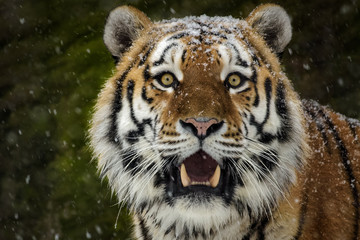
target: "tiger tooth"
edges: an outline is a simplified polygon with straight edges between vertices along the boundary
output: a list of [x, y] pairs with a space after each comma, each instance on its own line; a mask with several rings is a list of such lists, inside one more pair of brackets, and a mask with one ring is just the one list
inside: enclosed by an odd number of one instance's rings
[[190, 185], [191, 184], [191, 180], [188, 175], [184, 164], [181, 164], [181, 169], [180, 173], [181, 171], [180, 177], [181, 175], [181, 180], [183, 187], [186, 187]]
[[221, 173], [220, 168], [218, 164], [213, 175], [209, 180], [210, 184], [210, 186], [214, 188], [217, 187], [218, 183], [219, 185], [220, 175], [220, 171]]

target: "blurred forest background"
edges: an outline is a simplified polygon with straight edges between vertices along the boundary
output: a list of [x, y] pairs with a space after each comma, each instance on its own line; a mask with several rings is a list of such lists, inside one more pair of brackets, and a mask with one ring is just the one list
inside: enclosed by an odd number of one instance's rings
[[100, 181], [91, 157], [86, 137], [90, 115], [96, 97], [104, 81], [111, 76], [114, 66], [112, 59], [102, 42], [103, 27], [109, 11], [119, 5], [130, 4], [142, 10], [153, 20], [191, 15], [231, 15], [235, 17], [246, 17], [257, 4], [269, 2], [278, 3], [286, 9], [291, 17], [294, 31], [293, 38], [283, 57], [284, 68], [302, 98], [312, 98], [329, 105], [340, 112], [354, 118], [360, 118], [360, 17], [358, 0], [319, 0], [305, 1], [215, 0], [158, 0], [154, 1], [138, 0], [121, 1], [109, 0], [32, 0], [0, 0], [0, 174], [0, 240], [53, 239], [129, 239], [131, 228], [130, 219], [125, 209], [121, 211], [117, 220], [119, 209], [106, 183]]

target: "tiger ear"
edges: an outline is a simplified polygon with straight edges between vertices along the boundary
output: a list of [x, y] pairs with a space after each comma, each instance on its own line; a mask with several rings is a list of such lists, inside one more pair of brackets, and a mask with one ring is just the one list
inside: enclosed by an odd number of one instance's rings
[[277, 5], [273, 4], [264, 4], [266, 5], [261, 5], [252, 11], [246, 20], [251, 27], [258, 33], [262, 36], [268, 45], [276, 54], [281, 55], [287, 45], [290, 41], [292, 36], [292, 30], [290, 18], [289, 16], [283, 8]]
[[150, 19], [142, 12], [134, 7], [128, 6], [122, 6], [113, 10], [109, 15], [105, 26], [103, 39], [106, 46], [116, 61], [117, 62], [125, 51], [129, 49], [129, 48], [136, 39], [138, 39], [142, 31], [147, 28], [152, 24]]

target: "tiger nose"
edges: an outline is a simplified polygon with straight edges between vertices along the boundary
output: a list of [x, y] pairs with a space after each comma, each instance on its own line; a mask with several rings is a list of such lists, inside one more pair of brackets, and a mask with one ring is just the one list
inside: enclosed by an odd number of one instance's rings
[[224, 122], [223, 121], [219, 122], [218, 120], [214, 119], [201, 118], [197, 119], [193, 118], [189, 118], [184, 121], [180, 120], [180, 122], [183, 128], [191, 132], [196, 136], [202, 140], [209, 136], [210, 134], [215, 132], [221, 128]]

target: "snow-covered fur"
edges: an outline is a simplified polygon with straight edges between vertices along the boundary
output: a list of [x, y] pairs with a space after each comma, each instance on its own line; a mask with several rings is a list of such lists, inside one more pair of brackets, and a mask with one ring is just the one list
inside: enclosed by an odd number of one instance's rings
[[[292, 36], [289, 15], [278, 5], [267, 4], [256, 8], [245, 21], [229, 17], [189, 17], [152, 23], [142, 12], [131, 7], [120, 7], [111, 12], [105, 28], [104, 40], [109, 50], [118, 62], [116, 72], [106, 83], [96, 105], [90, 131], [91, 143], [101, 176], [107, 178], [112, 189], [121, 203], [126, 203], [134, 217], [136, 239], [331, 239], [322, 237], [329, 229], [314, 230], [326, 214], [306, 220], [310, 193], [307, 185], [316, 175], [311, 164], [321, 156], [325, 157], [334, 150], [314, 149], [324, 137], [313, 138], [316, 133], [329, 128], [334, 132], [334, 141], [339, 144], [345, 141], [337, 132], [341, 124], [347, 120], [312, 102], [302, 103], [281, 68], [277, 55], [284, 51]], [[350, 161], [353, 151], [344, 146], [347, 156], [345, 163], [342, 154], [330, 158], [332, 164], [342, 164], [351, 178], [341, 177], [354, 185], [349, 195], [358, 204], [357, 182], [358, 170], [353, 172]], [[359, 131], [358, 122], [352, 122], [348, 125], [355, 138]], [[327, 127], [317, 127], [322, 116]], [[342, 220], [352, 222], [346, 210]], [[317, 238], [309, 233], [310, 229], [317, 232]], [[324, 223], [331, 223], [334, 230], [334, 223], [327, 218]], [[352, 218], [358, 221], [358, 212]], [[360, 150], [358, 142], [354, 149]], [[336, 123], [329, 124], [327, 118]]]

